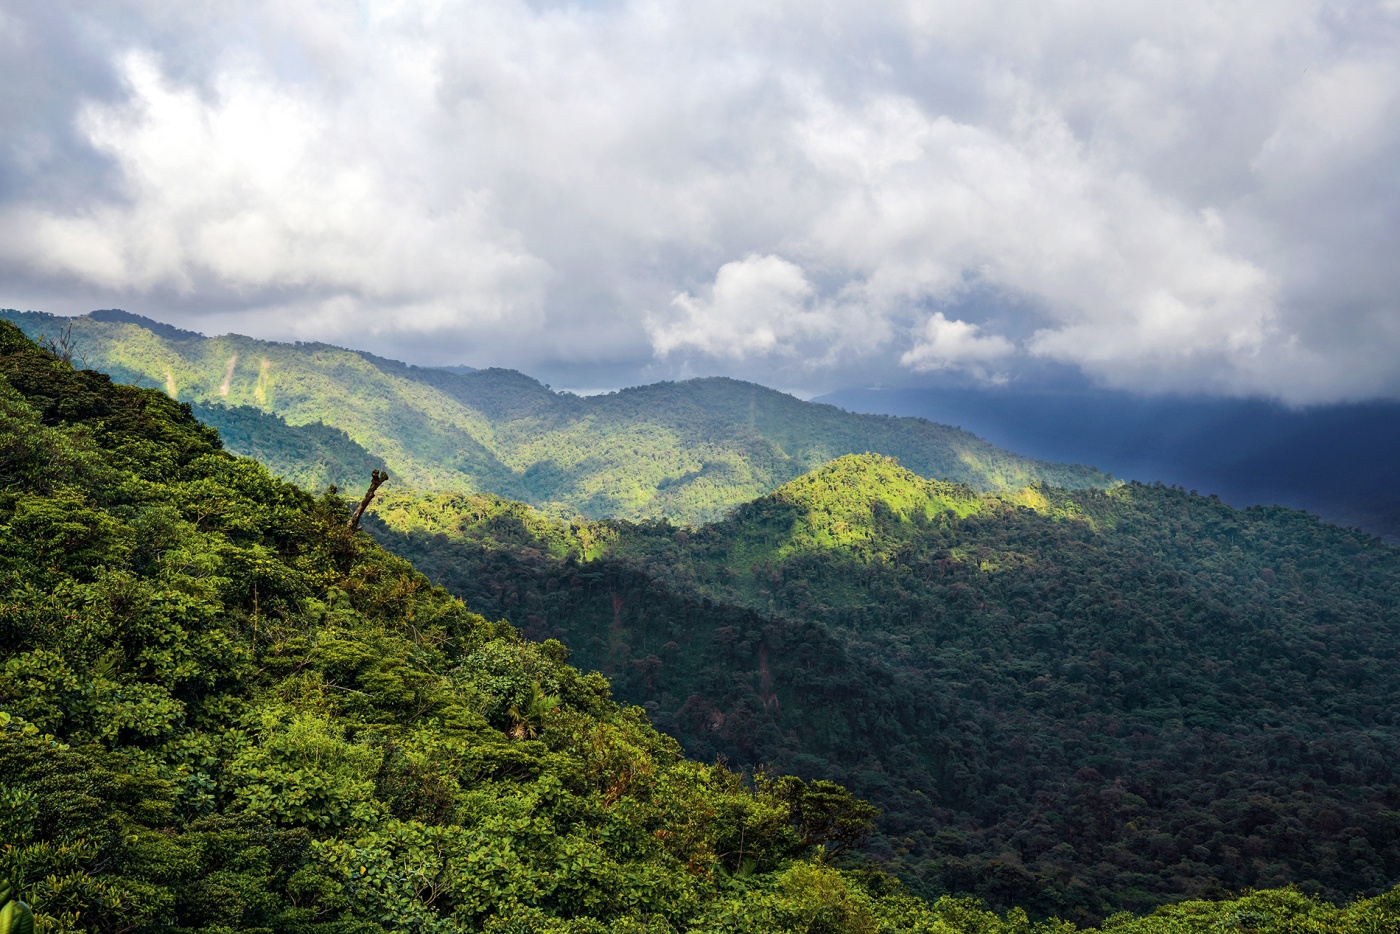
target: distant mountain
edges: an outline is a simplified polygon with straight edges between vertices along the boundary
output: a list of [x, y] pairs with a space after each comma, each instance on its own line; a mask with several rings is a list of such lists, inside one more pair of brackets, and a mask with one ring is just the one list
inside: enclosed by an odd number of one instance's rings
[[956, 425], [998, 444], [1034, 457], [1089, 463], [1123, 478], [1164, 482], [1219, 495], [1233, 505], [1279, 504], [1310, 511], [1338, 524], [1359, 527], [1400, 544], [1400, 491], [1396, 465], [1400, 463], [1400, 402], [1384, 401], [1294, 409], [1261, 400], [1150, 397], [1097, 389], [1032, 391], [1005, 386], [982, 389], [847, 389], [819, 399], [853, 411], [921, 417]]
[[1070, 492], [1042, 487], [994, 495], [917, 476], [885, 457], [848, 455], [698, 529], [611, 521], [569, 526], [486, 497], [387, 498], [377, 514], [376, 537], [483, 613], [507, 617], [532, 637], [565, 640], [580, 665], [607, 673], [620, 698], [642, 706], [693, 755], [839, 781], [883, 808], [873, 852], [924, 893], [961, 892], [1087, 922], [1192, 896], [1291, 883], [1337, 895], [1383, 891], [1400, 873], [1400, 549], [1277, 506], [1238, 511], [1219, 500], [1158, 484]]
[[[125, 383], [162, 389], [179, 400], [206, 406], [248, 407], [280, 417], [292, 428], [320, 423], [342, 432], [368, 456], [384, 463], [399, 482], [418, 489], [465, 489], [491, 492], [563, 515], [639, 517], [659, 516], [692, 523], [717, 516], [733, 505], [759, 496], [841, 454], [870, 451], [891, 455], [923, 474], [965, 483], [979, 490], [1012, 489], [1041, 481], [1074, 488], [1109, 487], [1112, 477], [1090, 468], [1037, 461], [1002, 450], [966, 432], [920, 419], [850, 414], [831, 406], [812, 404], [757, 385], [722, 378], [662, 383], [587, 398], [553, 391], [519, 372], [497, 369], [466, 372], [413, 366], [366, 353], [320, 344], [266, 342], [236, 335], [209, 338], [126, 313], [110, 311], [67, 320], [39, 313], [2, 312], [31, 336], [54, 335], [69, 323], [78, 358]], [[298, 459], [264, 446], [261, 453], [276, 470], [292, 469]], [[232, 417], [201, 408], [214, 424], [232, 425]], [[230, 449], [253, 454], [231, 437]]]
[[134, 324], [152, 332], [167, 340], [178, 341], [205, 338], [202, 333], [188, 330], [119, 309], [107, 309], [90, 312], [87, 317], [95, 321], [107, 323]]

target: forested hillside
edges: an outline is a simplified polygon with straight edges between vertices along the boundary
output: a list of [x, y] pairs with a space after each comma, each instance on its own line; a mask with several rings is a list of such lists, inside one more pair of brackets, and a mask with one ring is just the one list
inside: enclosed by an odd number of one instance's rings
[[282, 417], [251, 406], [233, 406], [193, 403], [190, 410], [196, 418], [217, 430], [225, 449], [264, 463], [279, 476], [306, 489], [323, 490], [330, 486], [348, 488], [362, 485], [373, 470], [386, 468], [386, 464], [350, 439], [344, 431], [316, 422], [295, 426], [289, 425]]
[[[747, 932], [770, 934], [1074, 934], [1070, 923], [1031, 923], [1019, 909], [1001, 918], [966, 900], [918, 901], [881, 872], [838, 867], [844, 853], [864, 837], [871, 811], [836, 785], [765, 774], [749, 777], [682, 758], [677, 743], [651, 729], [642, 710], [614, 703], [604, 678], [569, 667], [562, 643], [528, 641], [506, 622], [490, 623], [349, 526], [347, 504], [332, 494], [315, 497], [220, 449], [219, 437], [162, 393], [111, 384], [105, 375], [73, 369], [0, 322], [0, 878], [0, 918], [11, 931], [125, 932], [494, 932], [500, 934]], [[1289, 890], [1178, 905], [1145, 918], [1115, 917], [1104, 929], [1126, 934], [1250, 929], [1261, 934], [1371, 934], [1400, 925], [1400, 888], [1340, 908]]]
[[817, 916], [828, 930], [1016, 930], [968, 904], [923, 905], [876, 875], [838, 872], [826, 860], [863, 836], [869, 809], [834, 786], [764, 776], [750, 787], [722, 767], [690, 762], [635, 709], [613, 703], [605, 680], [567, 666], [562, 644], [525, 642], [505, 623], [491, 624], [348, 526], [346, 504], [332, 495], [314, 497], [221, 450], [217, 435], [161, 393], [112, 385], [104, 375], [73, 370], [0, 322], [0, 633], [0, 829], [0, 871], [46, 931], [651, 931], [808, 930]]
[[[422, 368], [328, 345], [272, 343], [234, 335], [208, 338], [122, 312], [99, 312], [71, 320], [35, 313], [2, 312], [32, 337], [55, 339], [67, 326], [78, 358], [126, 383], [160, 389], [176, 399], [200, 405], [200, 416], [221, 428], [232, 450], [261, 458], [273, 471], [310, 484], [338, 476], [341, 465], [362, 460], [356, 450], [327, 439], [322, 425], [340, 432], [404, 484], [417, 489], [489, 491], [563, 516], [661, 518], [690, 522], [713, 518], [843, 454], [876, 451], [898, 457], [914, 470], [987, 490], [1017, 488], [1039, 480], [1067, 487], [1107, 487], [1112, 478], [1089, 468], [1035, 461], [1001, 450], [965, 432], [926, 421], [851, 414], [830, 406], [815, 405], [757, 385], [720, 378], [664, 383], [588, 398], [557, 392], [515, 371]], [[306, 439], [264, 423], [256, 445], [249, 442], [250, 416], [221, 411], [220, 407], [246, 407], [283, 418], [290, 427], [314, 426], [322, 434]], [[316, 447], [316, 469], [308, 469], [306, 446]]]
[[883, 808], [873, 852], [921, 892], [972, 892], [997, 905], [1085, 919], [1253, 886], [1295, 885], [1334, 896], [1381, 892], [1400, 875], [1400, 549], [1280, 507], [1240, 511], [1179, 489], [1139, 485], [1075, 493], [1037, 486], [1013, 495], [991, 495], [918, 477], [885, 457], [846, 457], [702, 528], [618, 522], [566, 526], [486, 498], [388, 499], [380, 511], [382, 541], [489, 615], [504, 614], [531, 635], [563, 640], [698, 758], [715, 757], [840, 781]]
[[1165, 482], [1219, 495], [1233, 505], [1279, 504], [1306, 510], [1337, 524], [1359, 527], [1400, 545], [1400, 489], [1396, 486], [1394, 465], [1400, 462], [1400, 401], [1375, 400], [1294, 408], [1263, 399], [1145, 396], [1106, 388], [998, 386], [846, 390], [819, 399], [856, 411], [920, 417], [959, 426], [995, 443], [1034, 457], [1092, 463], [1124, 479]]

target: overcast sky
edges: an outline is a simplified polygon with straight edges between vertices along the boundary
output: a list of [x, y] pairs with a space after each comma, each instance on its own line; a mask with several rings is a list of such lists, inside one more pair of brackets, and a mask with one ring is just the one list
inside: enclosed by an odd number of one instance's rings
[[331, 341], [417, 362], [513, 366], [562, 384], [614, 385], [719, 372], [809, 390], [947, 377], [1005, 382], [1058, 368], [1116, 388], [1269, 395], [1297, 403], [1400, 395], [1400, 1], [1184, 0], [1169, 4], [1094, 0], [558, 2], [325, 0], [108, 2], [0, 1], [0, 305], [70, 314], [114, 306], [206, 332]]

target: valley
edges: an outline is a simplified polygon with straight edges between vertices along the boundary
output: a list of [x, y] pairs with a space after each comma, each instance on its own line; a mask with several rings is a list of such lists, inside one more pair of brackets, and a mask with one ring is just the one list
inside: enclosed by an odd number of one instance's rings
[[847, 456], [701, 528], [615, 522], [568, 526], [525, 515], [509, 504], [449, 497], [385, 498], [376, 532], [385, 544], [488, 615], [504, 615], [535, 638], [558, 638], [696, 756], [838, 780], [883, 809], [872, 852], [919, 891], [974, 893], [994, 904], [1089, 920], [1191, 896], [1289, 884], [1335, 894], [1384, 885], [1400, 871], [1400, 723], [1400, 552], [1375, 540], [1282, 508], [1241, 510], [1183, 490], [1134, 484], [1103, 492], [1030, 488], [1015, 494], [985, 494], [916, 476], [886, 457]]
[[[180, 387], [133, 388], [69, 366], [0, 322], [2, 627], [0, 767], [10, 840], [0, 871], [17, 880], [43, 926], [88, 930], [252, 928], [322, 933], [394, 929], [557, 932], [896, 931], [983, 934], [1211, 931], [1247, 915], [1257, 931], [1372, 932], [1400, 922], [1400, 724], [1400, 552], [1376, 539], [1279, 507], [1237, 510], [1212, 497], [1019, 458], [959, 440], [998, 468], [975, 482], [928, 478], [891, 455], [845, 451], [708, 521], [589, 516], [549, 499], [544, 509], [481, 489], [385, 487], [359, 534], [345, 526], [349, 503], [333, 490], [313, 495], [232, 454], [193, 414], [207, 415], [235, 445], [287, 463], [318, 487], [343, 478], [347, 495], [386, 459], [326, 420], [296, 424], [262, 406], [179, 405]], [[774, 450], [816, 444], [790, 424], [806, 403], [721, 380], [656, 388], [731, 417], [746, 395], [756, 428], [789, 430]], [[851, 448], [903, 443], [938, 452], [939, 425], [883, 419], [852, 422], [817, 406], [816, 424], [884, 428]], [[544, 388], [509, 373], [474, 411], [502, 419]], [[1034, 473], [1092, 480], [1077, 490], [1046, 483]]]

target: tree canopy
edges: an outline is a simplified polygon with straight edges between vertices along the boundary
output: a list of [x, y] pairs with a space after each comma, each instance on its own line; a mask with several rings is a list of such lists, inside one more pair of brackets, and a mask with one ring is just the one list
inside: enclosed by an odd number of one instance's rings
[[126, 313], [104, 312], [69, 320], [34, 312], [0, 311], [34, 338], [69, 331], [71, 345], [80, 358], [123, 382], [162, 390], [174, 398], [199, 405], [199, 416], [220, 428], [231, 451], [263, 460], [275, 473], [306, 483], [340, 482], [344, 465], [372, 457], [412, 489], [494, 494], [529, 503], [555, 516], [649, 518], [696, 521], [717, 517], [736, 504], [758, 497], [841, 454], [876, 451], [899, 457], [915, 470], [990, 491], [1044, 481], [1070, 487], [1112, 485], [1112, 478], [1092, 468], [1032, 460], [1004, 450], [965, 432], [921, 419], [860, 415], [808, 402], [757, 385], [723, 378], [661, 383], [586, 398], [552, 390], [522, 373], [501, 369], [469, 371], [420, 367], [324, 344], [265, 342], [237, 335], [208, 338]]
[[844, 457], [704, 527], [618, 522], [562, 525], [489, 499], [397, 498], [381, 506], [381, 540], [487, 613], [505, 615], [535, 638], [561, 638], [694, 755], [840, 782], [883, 810], [870, 852], [921, 894], [969, 893], [999, 905], [1091, 921], [1180, 899], [1290, 883], [1334, 897], [1383, 892], [1400, 873], [1400, 670], [1400, 549], [1285, 509], [1238, 510], [1180, 489], [1139, 485], [1078, 493], [1035, 486], [1013, 494], [989, 494], [916, 476], [886, 457]]
[[[57, 932], [535, 932], [541, 934], [701, 932], [1071, 934], [1074, 924], [1031, 920], [1019, 908], [997, 915], [968, 899], [919, 900], [884, 872], [843, 858], [868, 835], [874, 811], [829, 780], [740, 773], [683, 757], [680, 745], [651, 727], [643, 709], [615, 702], [604, 677], [570, 666], [566, 646], [479, 615], [348, 523], [348, 504], [334, 493], [314, 496], [223, 450], [217, 435], [164, 393], [114, 384], [103, 374], [75, 369], [0, 322], [0, 880], [0, 924], [17, 934], [33, 929]], [[1187, 930], [1372, 932], [1400, 924], [1400, 890], [1340, 907], [1290, 889], [1109, 919], [1106, 930], [1148, 933]]]

